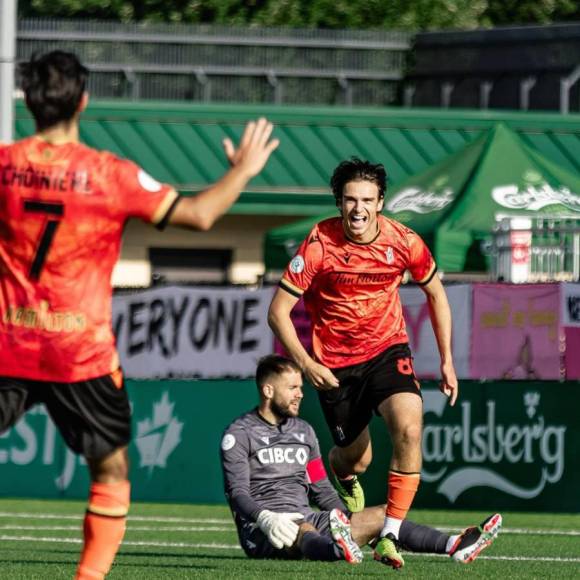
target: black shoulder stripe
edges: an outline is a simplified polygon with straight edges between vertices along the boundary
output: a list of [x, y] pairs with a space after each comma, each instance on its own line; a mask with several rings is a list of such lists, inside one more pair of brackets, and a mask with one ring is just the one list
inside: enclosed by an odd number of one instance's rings
[[421, 282], [417, 282], [418, 285], [420, 286], [424, 286], [428, 284], [433, 278], [435, 274], [436, 274], [438, 269], [436, 265], [434, 269], [434, 270], [426, 280]]
[[286, 284], [285, 284], [283, 279], [279, 283], [279, 287], [281, 288], [292, 295], [298, 298], [299, 298], [303, 295]]
[[163, 217], [155, 226], [159, 230], [164, 230], [168, 223], [172, 213], [179, 202], [182, 198], [180, 195], [177, 195], [175, 199], [171, 204]]

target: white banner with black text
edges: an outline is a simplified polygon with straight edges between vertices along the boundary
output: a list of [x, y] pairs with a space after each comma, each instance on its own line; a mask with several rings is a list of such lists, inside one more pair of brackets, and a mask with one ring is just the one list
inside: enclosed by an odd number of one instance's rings
[[254, 376], [256, 364], [259, 358], [272, 352], [273, 337], [267, 323], [267, 312], [274, 289], [249, 290], [236, 288], [224, 289], [212, 287], [184, 287], [170, 286], [115, 296], [113, 302], [113, 326], [117, 340], [117, 346], [125, 376], [132, 378], [168, 378], [191, 377], [206, 378]]

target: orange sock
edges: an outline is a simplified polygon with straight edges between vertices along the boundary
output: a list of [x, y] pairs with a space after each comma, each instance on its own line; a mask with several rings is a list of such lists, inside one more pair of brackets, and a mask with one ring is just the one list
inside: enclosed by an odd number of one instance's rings
[[130, 483], [126, 481], [110, 484], [100, 483], [92, 483], [90, 490], [89, 503], [84, 522], [84, 545], [75, 580], [102, 580], [109, 571], [124, 536], [126, 524], [126, 518], [130, 501]]
[[388, 477], [388, 491], [386, 511], [386, 516], [402, 520], [405, 518], [411, 506], [418, 488], [420, 479], [420, 473], [403, 473], [395, 471], [390, 471]]

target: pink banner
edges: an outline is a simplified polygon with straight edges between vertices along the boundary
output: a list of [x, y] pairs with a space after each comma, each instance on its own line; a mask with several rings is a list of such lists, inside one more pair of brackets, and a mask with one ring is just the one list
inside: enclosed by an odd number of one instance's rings
[[571, 380], [580, 380], [580, 328], [568, 327], [565, 330], [566, 352], [565, 357], [566, 379]]
[[493, 379], [498, 378], [521, 379], [558, 379], [562, 377], [561, 371], [559, 319], [560, 303], [559, 286], [555, 284], [519, 285], [479, 284], [473, 287], [472, 331], [471, 350], [471, 373], [473, 377]]
[[565, 337], [565, 357], [566, 379], [580, 379], [580, 284], [565, 283], [561, 285], [561, 303], [562, 307], [561, 314]]

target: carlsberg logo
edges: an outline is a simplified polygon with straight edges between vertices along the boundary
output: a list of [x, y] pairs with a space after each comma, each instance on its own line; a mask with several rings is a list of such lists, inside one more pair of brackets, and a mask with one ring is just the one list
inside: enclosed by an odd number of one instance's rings
[[[564, 473], [565, 427], [549, 424], [543, 416], [537, 412], [540, 401], [539, 393], [528, 392], [522, 397], [526, 416], [521, 424], [500, 424], [496, 418], [496, 401], [487, 401], [486, 418], [483, 423], [475, 423], [472, 418], [472, 407], [469, 401], [461, 403], [461, 424], [434, 424], [425, 426], [423, 438], [423, 455], [425, 466], [422, 472], [422, 479], [427, 482], [440, 482], [437, 491], [446, 496], [452, 504], [464, 491], [477, 486], [491, 487], [522, 499], [530, 499], [539, 495], [547, 484], [553, 484], [559, 481]], [[500, 463], [523, 464], [531, 475], [529, 488], [510, 481], [504, 470], [494, 466]], [[442, 416], [447, 400], [435, 391], [424, 391], [424, 412]], [[466, 464], [458, 469], [446, 464], [459, 462]], [[436, 470], [436, 464], [444, 465]]]

